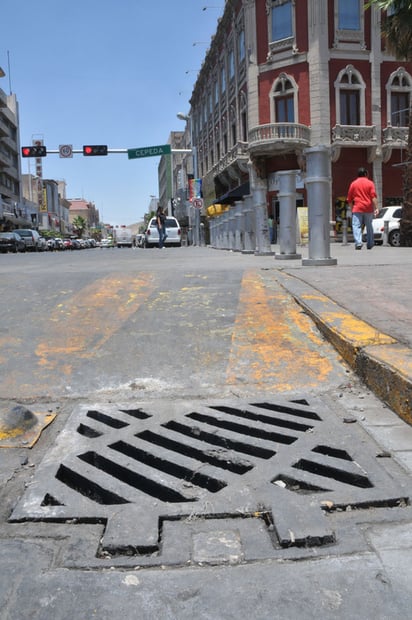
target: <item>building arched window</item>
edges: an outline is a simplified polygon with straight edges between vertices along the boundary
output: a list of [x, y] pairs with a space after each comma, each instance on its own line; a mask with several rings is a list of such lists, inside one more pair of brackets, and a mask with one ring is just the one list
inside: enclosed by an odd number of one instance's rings
[[337, 124], [344, 125], [365, 125], [365, 100], [364, 96], [365, 88], [365, 84], [360, 73], [350, 64], [345, 69], [340, 72], [335, 83], [336, 103], [336, 110]]
[[398, 127], [409, 127], [410, 102], [412, 87], [412, 77], [402, 66], [398, 70], [391, 74], [386, 87], [387, 93], [388, 124]]
[[297, 96], [297, 86], [293, 79], [282, 72], [274, 83], [271, 93], [273, 104], [271, 107], [271, 118], [272, 122], [280, 123], [283, 122], [292, 123], [296, 122], [297, 112]]

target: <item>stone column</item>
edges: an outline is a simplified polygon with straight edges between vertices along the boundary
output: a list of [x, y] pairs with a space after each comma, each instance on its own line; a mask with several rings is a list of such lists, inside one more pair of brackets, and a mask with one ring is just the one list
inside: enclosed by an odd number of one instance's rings
[[279, 191], [278, 195], [279, 199], [279, 246], [280, 252], [275, 254], [275, 259], [280, 260], [300, 259], [301, 255], [296, 253], [296, 171], [291, 170], [287, 171], [281, 171], [276, 174], [279, 179]]
[[337, 259], [330, 258], [330, 222], [329, 224], [331, 197], [331, 170], [330, 149], [322, 144], [305, 150], [306, 158], [306, 178], [305, 182], [307, 191], [308, 205], [309, 240], [308, 246], [309, 258], [302, 261], [303, 265], [311, 266], [316, 265], [337, 265]]
[[251, 195], [248, 195], [243, 198], [244, 205], [243, 209], [244, 213], [244, 230], [243, 253], [249, 254], [254, 253], [255, 247], [254, 222], [253, 212], [252, 197]]
[[269, 255], [273, 254], [270, 245], [268, 223], [267, 200], [267, 189], [266, 166], [266, 162], [264, 158], [257, 158], [249, 162], [249, 175], [255, 218], [255, 242], [256, 240], [255, 254], [264, 255]]

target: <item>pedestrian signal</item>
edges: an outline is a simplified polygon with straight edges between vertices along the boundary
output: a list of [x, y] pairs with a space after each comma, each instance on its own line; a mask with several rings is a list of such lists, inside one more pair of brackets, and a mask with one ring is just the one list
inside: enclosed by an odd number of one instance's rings
[[46, 146], [42, 145], [38, 146], [23, 146], [21, 149], [22, 157], [43, 157], [47, 155], [47, 151]]
[[108, 149], [107, 145], [84, 145], [83, 148], [83, 155], [86, 156], [104, 156], [108, 154]]

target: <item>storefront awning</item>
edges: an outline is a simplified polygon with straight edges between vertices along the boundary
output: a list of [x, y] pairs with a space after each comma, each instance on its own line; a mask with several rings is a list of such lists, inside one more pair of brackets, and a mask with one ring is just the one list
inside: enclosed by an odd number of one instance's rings
[[220, 196], [214, 202], [214, 204], [228, 204], [233, 202], [237, 200], [241, 200], [244, 196], [250, 194], [250, 186], [249, 182], [246, 182]]

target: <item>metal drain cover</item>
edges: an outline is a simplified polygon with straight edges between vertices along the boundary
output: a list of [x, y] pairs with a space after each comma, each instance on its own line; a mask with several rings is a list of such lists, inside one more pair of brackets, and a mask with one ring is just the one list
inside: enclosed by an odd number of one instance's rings
[[377, 459], [377, 447], [360, 428], [347, 424], [321, 401], [312, 404], [304, 400], [289, 401], [276, 398], [276, 400], [195, 402], [187, 401], [141, 402], [125, 406], [104, 405], [78, 406], [73, 412], [51, 451], [43, 459], [29, 487], [11, 515], [10, 522], [32, 521], [98, 523], [106, 525], [99, 552], [115, 554], [162, 554], [162, 532], [169, 522], [200, 519], [206, 520], [261, 519], [273, 547], [312, 546], [334, 543], [335, 535], [328, 522], [327, 511], [403, 505], [409, 503], [403, 476], [383, 467], [383, 459]]

